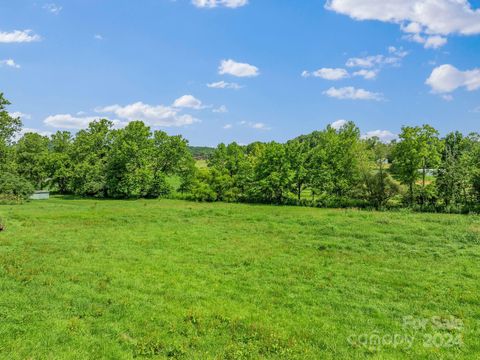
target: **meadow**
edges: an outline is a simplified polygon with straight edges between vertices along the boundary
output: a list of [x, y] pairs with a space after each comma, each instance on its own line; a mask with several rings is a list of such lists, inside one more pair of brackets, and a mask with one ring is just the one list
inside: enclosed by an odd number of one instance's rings
[[208, 204], [171, 200], [140, 200], [132, 201], [82, 200], [61, 197], [26, 204], [0, 206], [0, 217], [6, 228], [0, 234], [0, 359], [120, 359], [143, 358], [213, 359], [404, 359], [472, 359], [480, 357], [480, 217], [472, 216], [324, 209], [216, 203]]

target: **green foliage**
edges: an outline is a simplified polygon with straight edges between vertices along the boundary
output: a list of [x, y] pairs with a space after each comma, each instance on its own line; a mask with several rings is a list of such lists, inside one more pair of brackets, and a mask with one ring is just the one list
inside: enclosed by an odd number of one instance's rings
[[15, 146], [15, 156], [18, 174], [23, 177], [35, 185], [38, 190], [43, 189], [47, 184], [47, 180], [49, 175], [47, 171], [49, 159], [49, 141], [48, 137], [42, 136], [36, 133], [26, 133], [17, 143]]
[[13, 118], [6, 109], [6, 106], [10, 105], [9, 101], [5, 99], [3, 93], [0, 93], [0, 171], [4, 171], [9, 161], [9, 156], [11, 152], [11, 148], [9, 148], [14, 136], [20, 131], [22, 124], [20, 118]]
[[401, 187], [392, 177], [388, 172], [386, 167], [391, 150], [390, 146], [381, 142], [378, 138], [367, 139], [365, 146], [365, 151], [369, 159], [365, 161], [363, 161], [361, 169], [362, 179], [362, 189], [363, 197], [373, 206], [377, 209], [381, 209], [385, 207], [391, 199], [401, 192]]
[[112, 140], [112, 129], [113, 123], [105, 119], [90, 123], [87, 129], [78, 132], [73, 142], [71, 149], [71, 157], [73, 165], [73, 170], [72, 177], [70, 181], [72, 191], [76, 194], [85, 196], [104, 197], [107, 195], [107, 190], [106, 165], [110, 153]]
[[73, 177], [73, 171], [74, 165], [71, 158], [71, 154], [73, 143], [73, 141], [71, 133], [64, 131], [59, 131], [52, 135], [49, 146], [49, 150], [47, 170], [50, 176], [50, 184], [51, 188], [57, 191], [61, 194], [66, 194], [71, 192], [71, 180]]
[[207, 182], [204, 182], [200, 181], [195, 183], [192, 187], [190, 192], [187, 197], [187, 199], [195, 201], [204, 202], [212, 202], [217, 200], [217, 195]]
[[140, 122], [135, 121], [130, 123], [123, 129], [114, 132], [111, 148], [106, 167], [107, 189], [108, 196], [116, 198], [141, 197], [148, 197], [155, 179], [154, 174], [154, 170], [151, 163], [153, 147], [150, 128]]
[[14, 201], [24, 200], [28, 199], [33, 193], [35, 189], [32, 184], [23, 178], [17, 175], [7, 172], [2, 172], [0, 175], [0, 200], [16, 200]]
[[289, 161], [287, 159], [286, 147], [281, 144], [273, 142], [265, 145], [259, 156], [254, 169], [255, 175], [251, 195], [252, 198], [260, 202], [281, 204], [286, 199], [291, 188], [293, 173], [291, 169]]
[[409, 202], [413, 204], [415, 195], [414, 193], [416, 181], [421, 178], [422, 184], [418, 198], [423, 206], [426, 201], [426, 180], [427, 170], [436, 168], [440, 162], [441, 158], [440, 156], [443, 144], [438, 137], [438, 131], [428, 125], [424, 125], [421, 127], [403, 127], [402, 132], [399, 136], [400, 140], [393, 149], [394, 160], [392, 166], [392, 170], [396, 176], [401, 182], [409, 187]]

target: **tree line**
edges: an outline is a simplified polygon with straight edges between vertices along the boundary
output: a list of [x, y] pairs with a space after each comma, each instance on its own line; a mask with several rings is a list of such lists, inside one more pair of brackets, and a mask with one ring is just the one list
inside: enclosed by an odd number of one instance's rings
[[197, 168], [188, 141], [181, 136], [170, 136], [162, 131], [153, 131], [141, 121], [130, 122], [124, 129], [115, 129], [112, 122], [102, 119], [90, 123], [88, 128], [75, 134], [61, 130], [49, 137], [27, 132], [20, 137], [21, 121], [9, 115], [6, 108], [9, 104], [0, 94], [0, 193], [4, 197], [26, 198], [35, 189], [47, 188], [60, 194], [73, 194], [81, 196], [109, 198], [153, 198], [175, 196], [198, 201], [218, 201], [281, 204], [326, 207], [363, 207], [382, 208], [405, 207], [431, 211], [464, 212], [480, 212], [480, 135], [476, 133], [465, 135], [459, 132], [452, 132], [443, 137], [431, 126], [403, 127], [398, 139], [385, 144], [377, 138], [362, 138], [360, 131], [352, 121], [339, 128], [328, 127], [323, 130], [300, 136], [285, 143], [254, 143], [244, 146], [236, 143], [220, 144], [214, 151], [208, 150], [207, 168]]
[[478, 212], [480, 208], [480, 135], [475, 133], [465, 136], [455, 131], [441, 138], [437, 130], [428, 125], [413, 127], [403, 127], [398, 139], [389, 143], [383, 143], [377, 138], [363, 139], [353, 121], [338, 129], [329, 126], [324, 130], [301, 136], [285, 143], [254, 143], [243, 147], [235, 143], [227, 145], [220, 144], [208, 161], [208, 169], [200, 172], [199, 179], [192, 188], [190, 197], [196, 200], [249, 202], [304, 205], [327, 207], [373, 207], [378, 209], [392, 207], [408, 207], [432, 211]]
[[185, 179], [194, 175], [195, 163], [188, 149], [188, 142], [180, 136], [170, 136], [161, 131], [151, 132], [150, 128], [140, 121], [133, 121], [122, 129], [114, 129], [111, 121], [103, 119], [90, 123], [87, 129], [80, 131], [74, 135], [66, 131], [59, 131], [49, 137], [34, 133], [27, 133], [15, 140], [15, 136], [21, 129], [21, 119], [11, 117], [5, 108], [9, 103], [0, 95], [0, 195], [20, 198], [27, 197], [36, 189], [49, 189], [60, 194], [72, 194], [91, 197], [114, 198], [155, 198], [169, 195], [173, 190], [168, 180], [172, 175]]

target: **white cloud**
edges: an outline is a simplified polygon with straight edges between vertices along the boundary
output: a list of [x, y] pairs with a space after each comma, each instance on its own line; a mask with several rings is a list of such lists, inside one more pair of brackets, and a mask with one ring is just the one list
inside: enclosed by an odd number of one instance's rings
[[19, 118], [23, 120], [26, 119], [31, 119], [31, 115], [30, 114], [26, 114], [21, 112], [13, 112], [9, 113], [9, 115], [14, 118]]
[[27, 30], [19, 31], [21, 30], [16, 30], [12, 32], [0, 32], [0, 43], [27, 43], [31, 42], [40, 41], [41, 39], [40, 35], [33, 34], [31, 30]]
[[330, 125], [333, 129], [338, 130], [340, 129], [348, 123], [348, 121], [343, 119], [340, 119], [330, 124]]
[[205, 8], [214, 8], [220, 6], [226, 7], [229, 8], [236, 8], [244, 6], [248, 4], [248, 0], [192, 0], [192, 4], [196, 6], [196, 7]]
[[372, 100], [379, 101], [383, 99], [383, 94], [371, 92], [363, 89], [358, 89], [351, 86], [347, 87], [339, 88], [332, 87], [322, 93], [330, 97], [339, 99], [364, 100]]
[[367, 80], [371, 80], [376, 78], [378, 74], [378, 71], [376, 70], [370, 70], [362, 69], [353, 73], [353, 76], [357, 76], [362, 77]]
[[17, 68], [17, 69], [21, 67], [21, 66], [16, 63], [15, 62], [13, 59], [7, 59], [3, 60], [0, 60], [0, 66], [6, 66], [10, 67]]
[[96, 109], [97, 113], [109, 113], [114, 114], [121, 119], [128, 121], [139, 120], [144, 122], [151, 126], [172, 127], [179, 127], [193, 124], [194, 123], [199, 122], [199, 120], [188, 114], [180, 114], [180, 111], [176, 108], [168, 106], [159, 105], [155, 106], [149, 105], [142, 102], [137, 102], [126, 106], [114, 105]]
[[218, 70], [220, 75], [227, 74], [232, 75], [238, 77], [254, 77], [259, 75], [259, 69], [255, 66], [245, 63], [240, 63], [230, 59], [228, 60], [222, 60]]
[[271, 130], [271, 128], [264, 123], [260, 122], [252, 122], [242, 121], [238, 123], [239, 125], [247, 127], [258, 130]]
[[198, 99], [191, 95], [184, 95], [174, 101], [173, 106], [177, 108], [183, 108], [200, 109], [204, 108], [201, 101]]
[[216, 82], [207, 84], [207, 87], [211, 88], [220, 89], [232, 89], [237, 90], [242, 88], [243, 86], [240, 85], [236, 83], [232, 82], [218, 81], [220, 82]]
[[385, 142], [389, 142], [399, 137], [395, 134], [387, 130], [373, 130], [375, 131], [370, 131], [363, 135], [362, 134], [362, 138], [367, 139], [375, 137], [379, 138], [380, 141]]
[[59, 6], [53, 3], [49, 3], [44, 5], [43, 8], [44, 9], [51, 13], [55, 15], [58, 15], [61, 11], [64, 8], [61, 6]]
[[[422, 37], [425, 33], [427, 37], [423, 43], [425, 47], [437, 48], [445, 44], [447, 39], [438, 35], [446, 36], [452, 34], [471, 35], [480, 34], [480, 10], [472, 8], [468, 0], [328, 0], [325, 5], [327, 9], [349, 16], [356, 20], [372, 20], [400, 24], [402, 31], [411, 34], [416, 34]], [[419, 39], [409, 38], [415, 41]]]
[[254, 129], [263, 130], [270, 130], [270, 126], [269, 128], [266, 124], [259, 122], [255, 123], [250, 123], [249, 126]]
[[234, 126], [231, 124], [227, 124], [223, 126], [223, 129], [230, 129]]
[[409, 34], [403, 37], [406, 39], [410, 41], [419, 43], [424, 45], [425, 48], [430, 49], [437, 49], [443, 46], [448, 42], [447, 38], [438, 35], [430, 36], [422, 36], [421, 34], [415, 33], [417, 34]]
[[94, 37], [95, 40], [100, 40], [98, 41], [104, 40], [104, 37], [100, 34], [95, 34]]
[[228, 111], [227, 107], [225, 105], [221, 105], [221, 106], [212, 110], [215, 113], [227, 113]]
[[480, 106], [479, 106], [475, 108], [470, 112], [476, 113], [480, 113]]
[[346, 65], [348, 67], [356, 67], [367, 68], [371, 68], [383, 62], [384, 56], [382, 55], [377, 55], [375, 56], [370, 56], [362, 58], [351, 58], [347, 60]]
[[472, 70], [462, 71], [449, 64], [445, 64], [435, 68], [428, 79], [426, 80], [426, 84], [429, 85], [434, 93], [450, 93], [458, 89], [463, 87], [470, 91], [476, 90], [480, 88], [480, 67]]
[[346, 63], [347, 68], [348, 67], [371, 68], [379, 66], [384, 66], [388, 65], [393, 66], [397, 66], [401, 63], [402, 59], [408, 55], [408, 53], [402, 49], [397, 49], [394, 47], [389, 47], [390, 56], [380, 55], [376, 55], [363, 57], [359, 57], [349, 58]]
[[304, 71], [302, 74], [303, 77], [307, 77], [311, 76], [318, 77], [328, 80], [340, 80], [349, 77], [349, 76], [348, 72], [344, 69], [340, 68], [322, 68], [312, 72]]
[[303, 71], [301, 75], [303, 77], [312, 77], [310, 76], [318, 77], [329, 80], [339, 80], [351, 77], [352, 76], [362, 77], [368, 80], [375, 79], [379, 73], [381, 68], [387, 66], [399, 66], [404, 58], [409, 54], [402, 48], [397, 48], [393, 46], [389, 46], [387, 55], [376, 55], [361, 57], [355, 57], [349, 58], [344, 65], [349, 68], [359, 68], [361, 69], [350, 74], [345, 68], [322, 68], [313, 72]]
[[69, 129], [79, 129], [86, 128], [90, 122], [98, 120], [98, 117], [79, 116], [75, 116], [70, 114], [58, 114], [49, 116], [44, 120], [44, 124], [48, 126], [56, 128]]

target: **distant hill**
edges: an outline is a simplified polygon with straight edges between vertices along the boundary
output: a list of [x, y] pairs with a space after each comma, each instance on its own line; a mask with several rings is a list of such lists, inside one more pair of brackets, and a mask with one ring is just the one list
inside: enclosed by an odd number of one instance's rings
[[198, 160], [204, 160], [208, 159], [211, 154], [215, 151], [215, 148], [209, 147], [189, 146], [189, 149], [192, 154], [193, 157]]

